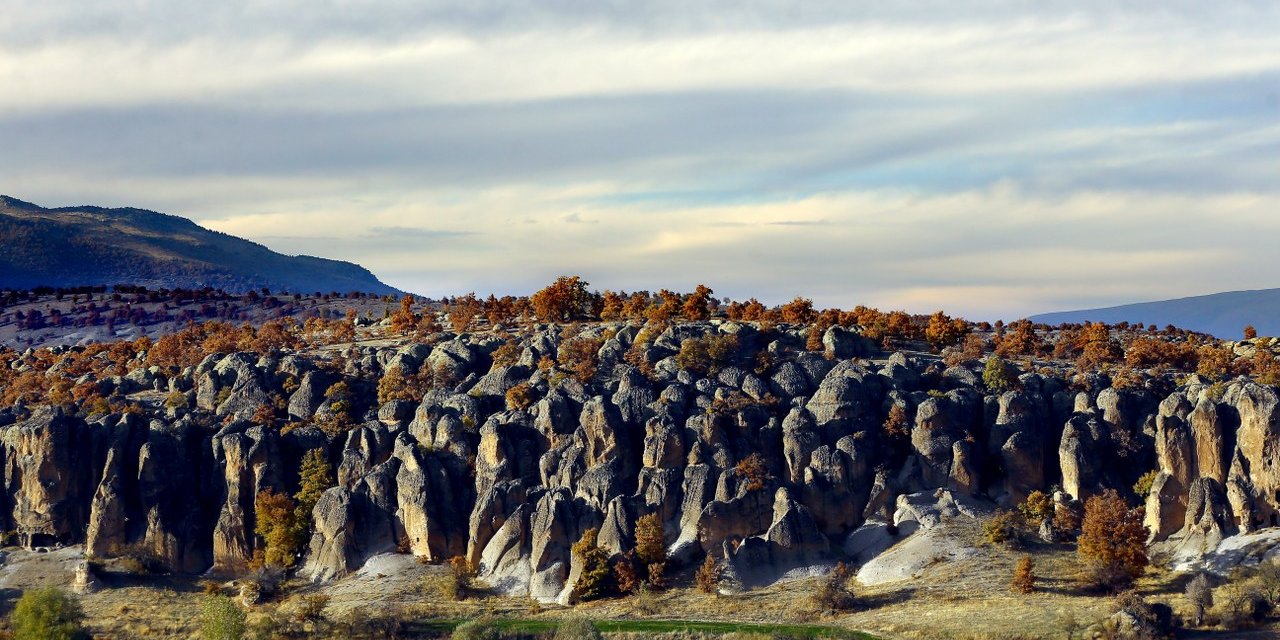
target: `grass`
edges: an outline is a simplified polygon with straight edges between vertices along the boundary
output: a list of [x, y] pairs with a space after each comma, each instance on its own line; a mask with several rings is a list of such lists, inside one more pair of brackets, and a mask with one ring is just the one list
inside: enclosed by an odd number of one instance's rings
[[[603, 633], [669, 633], [686, 632], [725, 635], [732, 633], [778, 635], [793, 638], [836, 638], [844, 640], [876, 640], [873, 635], [822, 625], [751, 623], [680, 620], [602, 620], [593, 622], [594, 626]], [[547, 633], [555, 630], [560, 622], [548, 619], [521, 619], [505, 618], [496, 620], [496, 624], [504, 631], [519, 633]], [[415, 625], [424, 631], [448, 632], [466, 620], [459, 619], [424, 621]]]

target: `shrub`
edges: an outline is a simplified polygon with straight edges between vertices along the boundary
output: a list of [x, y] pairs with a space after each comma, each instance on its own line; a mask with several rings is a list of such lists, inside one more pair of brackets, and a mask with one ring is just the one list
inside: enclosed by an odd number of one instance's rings
[[586, 337], [578, 337], [564, 341], [558, 349], [558, 363], [576, 379], [585, 384], [591, 381], [595, 376], [598, 365], [598, 353], [602, 345], [602, 341]]
[[1026, 523], [1019, 512], [1008, 510], [1002, 510], [996, 512], [983, 526], [985, 538], [991, 544], [1002, 545], [1013, 548], [1020, 547], [1026, 534]]
[[1213, 594], [1207, 578], [1202, 574], [1198, 574], [1187, 583], [1185, 590], [1186, 597], [1194, 612], [1193, 624], [1198, 626], [1203, 624], [1205, 612], [1213, 605]]
[[613, 566], [613, 572], [618, 591], [623, 594], [629, 594], [633, 592], [640, 586], [641, 582], [639, 577], [636, 571], [632, 553], [624, 553], [615, 562]]
[[740, 461], [735, 468], [737, 474], [744, 483], [746, 491], [756, 491], [764, 488], [768, 474], [761, 455], [757, 452]]
[[517, 364], [522, 354], [522, 350], [519, 344], [516, 340], [507, 340], [494, 351], [492, 355], [492, 368], [507, 367], [513, 366]]
[[312, 621], [322, 621], [325, 617], [324, 612], [329, 603], [330, 598], [326, 595], [318, 593], [301, 596], [299, 605], [295, 613], [296, 617], [299, 622]]
[[535, 400], [533, 389], [527, 382], [521, 382], [510, 388], [505, 395], [505, 399], [506, 405], [509, 410], [524, 410], [533, 404]]
[[55, 587], [48, 587], [26, 590], [16, 604], [12, 614], [13, 636], [16, 640], [69, 640], [86, 636], [81, 625], [84, 615], [78, 601], [71, 595]]
[[1265, 597], [1257, 590], [1256, 586], [1246, 581], [1232, 581], [1220, 587], [1213, 595], [1214, 606], [1213, 613], [1222, 627], [1229, 630], [1237, 630], [1253, 626], [1264, 617], [1269, 608]]
[[1010, 585], [1012, 590], [1017, 593], [1026, 594], [1034, 592], [1035, 588], [1034, 561], [1030, 555], [1024, 555], [1017, 561]]
[[739, 347], [738, 338], [734, 335], [709, 335], [699, 338], [690, 338], [683, 341], [676, 357], [676, 363], [682, 369], [686, 369], [703, 375], [714, 372], [731, 362]]
[[223, 596], [209, 596], [201, 606], [200, 622], [201, 636], [204, 640], [240, 640], [244, 635], [246, 628], [246, 615], [230, 598]]
[[953, 319], [940, 310], [931, 316], [925, 331], [925, 338], [935, 350], [940, 350], [945, 347], [957, 344], [960, 340], [969, 330], [968, 323], [959, 318]]
[[1157, 470], [1151, 470], [1140, 476], [1133, 486], [1133, 490], [1136, 496], [1141, 500], [1145, 500], [1149, 494], [1154, 483], [1159, 474]]
[[448, 560], [449, 572], [449, 579], [443, 583], [443, 595], [448, 599], [459, 601], [465, 600], [473, 595], [475, 591], [475, 584], [476, 572], [469, 561], [463, 556], [454, 556]]
[[1243, 330], [1243, 335], [1246, 340], [1253, 340], [1258, 337], [1258, 333], [1256, 329], [1251, 325], [1246, 325]]
[[894, 404], [890, 408], [883, 426], [884, 432], [891, 442], [904, 442], [910, 439], [910, 435], [911, 425], [908, 419], [905, 408], [898, 404]]
[[1041, 491], [1037, 490], [1031, 492], [1025, 501], [1019, 507], [1019, 511], [1027, 524], [1033, 527], [1039, 527], [1044, 521], [1053, 519], [1055, 512], [1055, 505], [1051, 496]]
[[502, 634], [497, 622], [489, 618], [479, 618], [464, 622], [456, 627], [451, 635], [452, 640], [501, 640]]
[[1001, 394], [1009, 390], [1017, 388], [1019, 384], [1015, 370], [1001, 357], [993, 355], [987, 358], [983, 374], [983, 381], [988, 390], [996, 394]]
[[695, 584], [698, 590], [703, 593], [710, 594], [715, 593], [718, 589], [723, 573], [723, 569], [713, 556], [708, 555], [702, 564], [695, 573]]
[[592, 622], [582, 618], [571, 618], [561, 622], [557, 628], [552, 640], [603, 640], [601, 633], [597, 630]]
[[1148, 563], [1146, 552], [1146, 543], [1149, 533], [1143, 523], [1143, 508], [1130, 509], [1125, 501], [1112, 489], [1091, 497], [1086, 502], [1081, 534], [1078, 540], [1078, 555], [1088, 564], [1097, 565], [1097, 573], [1111, 584], [1096, 586], [1107, 586], [1114, 588], [1126, 586], [1143, 573]]
[[840, 561], [824, 579], [812, 596], [814, 604], [822, 610], [835, 611], [843, 611], [855, 608], [857, 601], [856, 596], [849, 585], [853, 575], [852, 570], [844, 563]]

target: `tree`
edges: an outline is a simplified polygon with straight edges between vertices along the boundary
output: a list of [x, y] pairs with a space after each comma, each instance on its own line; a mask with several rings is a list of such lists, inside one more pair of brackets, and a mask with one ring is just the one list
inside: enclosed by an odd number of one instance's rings
[[1244, 326], [1243, 335], [1246, 340], [1253, 340], [1258, 337], [1258, 333], [1255, 327], [1251, 325]]
[[239, 640], [244, 637], [246, 626], [246, 617], [244, 612], [229, 598], [225, 596], [215, 595], [207, 598], [201, 606], [200, 624], [201, 628], [201, 637], [205, 640]]
[[467, 330], [475, 318], [481, 315], [484, 311], [484, 305], [472, 291], [466, 295], [455, 298], [446, 310], [452, 330], [456, 333], [462, 333]]
[[391, 333], [399, 335], [404, 335], [410, 332], [418, 325], [420, 318], [413, 310], [414, 296], [407, 294], [402, 297], [399, 310], [391, 316], [391, 321], [389, 329]]
[[604, 597], [614, 588], [607, 552], [597, 545], [598, 529], [593, 528], [584, 532], [580, 540], [572, 546], [571, 551], [575, 559], [582, 568], [578, 579], [573, 588], [573, 599], [577, 601], [587, 601]]
[[1001, 394], [1009, 390], [1017, 388], [1019, 384], [1016, 373], [1010, 365], [1001, 357], [994, 354], [987, 359], [983, 374], [983, 382], [990, 391], [997, 394]]
[[715, 593], [722, 578], [723, 573], [723, 569], [713, 556], [707, 555], [703, 563], [696, 572], [695, 577], [695, 584], [699, 591], [708, 594]]
[[1143, 573], [1148, 563], [1145, 544], [1150, 532], [1145, 527], [1142, 507], [1130, 509], [1124, 499], [1111, 489], [1107, 489], [1104, 493], [1090, 497], [1086, 502], [1081, 534], [1078, 539], [1078, 555], [1103, 578], [1099, 586], [1126, 586]]
[[1035, 588], [1034, 561], [1030, 555], [1024, 555], [1017, 562], [1010, 585], [1012, 590], [1017, 593], [1026, 594], [1034, 592]]
[[813, 322], [816, 317], [812, 301], [798, 296], [790, 302], [784, 305], [780, 309], [783, 321], [792, 324], [807, 324]]
[[694, 293], [690, 294], [685, 300], [682, 309], [682, 314], [685, 319], [691, 321], [700, 321], [707, 320], [711, 314], [711, 305], [713, 290], [699, 283], [696, 288]]
[[554, 282], [531, 296], [530, 301], [534, 313], [541, 322], [566, 322], [589, 319], [593, 297], [587, 290], [588, 283], [577, 276], [561, 276]]
[[650, 513], [638, 519], [635, 530], [636, 548], [636, 555], [642, 564], [648, 568], [650, 584], [656, 587], [662, 586], [667, 556], [665, 542], [665, 528], [661, 517], [655, 513]]
[[295, 495], [296, 505], [296, 513], [304, 522], [309, 523], [315, 506], [324, 491], [336, 485], [331, 467], [327, 460], [323, 449], [317, 448], [306, 452], [301, 459], [300, 472], [299, 490]]
[[1213, 595], [1211, 586], [1204, 574], [1198, 574], [1188, 582], [1185, 589], [1186, 596], [1195, 613], [1193, 625], [1199, 626], [1203, 624], [1205, 611], [1213, 605]]
[[940, 350], [945, 347], [957, 344], [968, 331], [968, 324], [962, 319], [953, 319], [941, 311], [937, 311], [931, 316], [925, 331], [925, 337], [935, 350]]
[[299, 521], [296, 502], [286, 494], [268, 489], [264, 489], [257, 494], [255, 502], [255, 531], [264, 541], [263, 558], [267, 566], [289, 568], [295, 563], [302, 545], [304, 534], [304, 527]]
[[15, 640], [70, 640], [85, 636], [82, 622], [84, 615], [79, 603], [74, 597], [55, 587], [48, 587], [25, 590], [18, 601], [12, 614], [13, 631]]

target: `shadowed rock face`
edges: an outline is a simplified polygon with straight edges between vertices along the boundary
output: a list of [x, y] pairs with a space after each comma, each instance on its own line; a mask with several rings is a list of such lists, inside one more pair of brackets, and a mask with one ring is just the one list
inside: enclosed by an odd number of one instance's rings
[[[655, 372], [647, 378], [616, 355], [630, 346], [636, 332], [624, 329], [602, 344], [598, 374], [586, 383], [528, 366], [490, 368], [490, 355], [506, 337], [469, 334], [432, 345], [348, 349], [341, 372], [324, 366], [319, 356], [215, 355], [190, 371], [156, 379], [152, 387], [190, 390], [190, 406], [84, 419], [53, 408], [0, 413], [4, 525], [32, 544], [84, 542], [92, 556], [143, 554], [179, 572], [242, 572], [259, 547], [254, 499], [264, 489], [295, 494], [301, 457], [319, 448], [333, 466], [336, 483], [314, 505], [310, 543], [298, 563], [304, 576], [325, 581], [355, 570], [374, 554], [400, 549], [438, 563], [463, 555], [498, 589], [550, 601], [568, 599], [577, 572], [570, 547], [590, 528], [608, 553], [624, 553], [635, 545], [634, 522], [645, 514], [658, 513], [674, 564], [697, 563], [705, 553], [724, 560], [735, 578], [751, 586], [833, 562], [833, 549], [880, 549], [874, 538], [889, 524], [933, 522], [911, 496], [944, 496], [946, 505], [1016, 504], [1032, 491], [1058, 486], [1081, 500], [1111, 487], [1127, 495], [1140, 474], [1159, 471], [1146, 502], [1153, 539], [1209, 548], [1225, 537], [1280, 523], [1280, 443], [1277, 391], [1248, 381], [1233, 382], [1217, 400], [1202, 386], [1076, 392], [1060, 380], [1024, 374], [1020, 390], [988, 395], [975, 371], [899, 354], [875, 361], [831, 359], [804, 350], [804, 331], [780, 330], [767, 336], [730, 323], [702, 323], [671, 329], [649, 345]], [[303, 424], [333, 411], [323, 391], [340, 380], [350, 387], [355, 427], [332, 437], [304, 424], [285, 433], [246, 421], [266, 397]], [[389, 367], [412, 371], [434, 364], [453, 371], [457, 386], [427, 390], [420, 399], [377, 404], [376, 382]], [[718, 331], [737, 333], [742, 351], [716, 371], [698, 374], [675, 365], [680, 342]], [[528, 359], [557, 351], [558, 330], [520, 338]], [[904, 407], [910, 433], [891, 437], [881, 426], [892, 405]], [[855, 334], [829, 335], [832, 355], [867, 353]], [[508, 409], [502, 395], [521, 382], [535, 395], [527, 409]], [[767, 370], [754, 370], [758, 351], [773, 356]]]

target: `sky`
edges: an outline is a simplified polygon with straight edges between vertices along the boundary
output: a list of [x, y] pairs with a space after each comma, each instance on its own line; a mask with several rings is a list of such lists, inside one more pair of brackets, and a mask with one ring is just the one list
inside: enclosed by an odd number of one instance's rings
[[688, 289], [705, 282], [719, 295], [781, 302], [802, 294], [821, 306], [947, 311], [974, 319], [1016, 318], [1040, 312], [1280, 285], [1280, 2], [1183, 1], [761, 2], [750, 0], [354, 1], [0, 0], [0, 192], [48, 206], [133, 206], [173, 213], [278, 250], [357, 261], [399, 288], [435, 297], [468, 292], [529, 293], [560, 274], [580, 274], [597, 289]]

